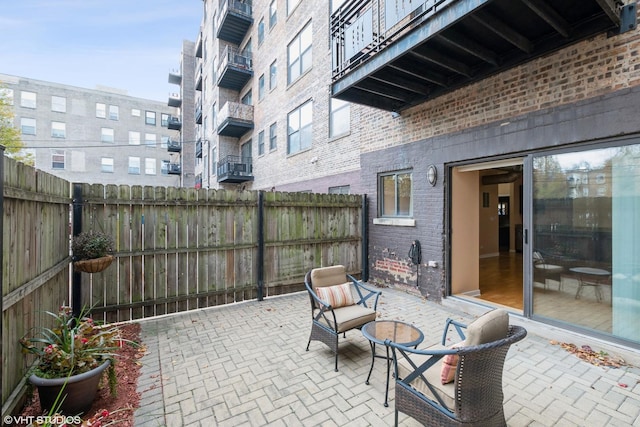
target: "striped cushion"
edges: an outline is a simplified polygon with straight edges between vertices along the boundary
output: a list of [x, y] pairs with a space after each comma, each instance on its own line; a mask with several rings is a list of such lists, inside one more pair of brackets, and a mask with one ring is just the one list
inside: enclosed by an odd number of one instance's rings
[[319, 298], [334, 308], [336, 308], [353, 305], [355, 303], [351, 291], [351, 283], [343, 283], [345, 284], [315, 288]]
[[443, 357], [442, 361], [441, 378], [441, 383], [444, 385], [453, 382], [455, 376], [457, 365], [460, 357], [456, 354], [448, 354]]

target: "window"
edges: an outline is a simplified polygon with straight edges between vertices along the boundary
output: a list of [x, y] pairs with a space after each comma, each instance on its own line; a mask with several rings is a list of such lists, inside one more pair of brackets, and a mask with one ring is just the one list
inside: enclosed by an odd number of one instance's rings
[[56, 96], [52, 96], [51, 99], [51, 110], [54, 112], [66, 112], [66, 98], [64, 97]]
[[156, 175], [156, 159], [154, 158], [145, 158], [145, 174], [148, 175]]
[[258, 41], [259, 45], [262, 44], [262, 43], [264, 39], [265, 27], [264, 22], [264, 18], [261, 18], [258, 25]]
[[145, 114], [145, 122], [147, 125], [151, 125], [155, 126], [156, 124], [156, 113], [152, 111], [146, 111]]
[[14, 104], [14, 93], [13, 89], [5, 88], [0, 87], [0, 97], [4, 97], [7, 103], [7, 105], [13, 106]]
[[259, 100], [261, 100], [264, 98], [265, 78], [263, 73], [259, 78], [258, 84], [259, 96]]
[[289, 113], [287, 119], [287, 154], [293, 154], [311, 147], [312, 139], [312, 101], [308, 101], [297, 109]]
[[66, 136], [66, 123], [62, 122], [57, 122], [53, 121], [52, 123], [51, 121], [51, 136], [54, 138], [65, 138]]
[[109, 157], [102, 157], [101, 160], [101, 172], [106, 173], [113, 173], [114, 171], [114, 159]]
[[294, 39], [287, 47], [288, 61], [288, 84], [289, 84], [296, 80], [306, 71], [310, 69], [312, 64], [312, 31], [311, 24], [308, 24]]
[[165, 113], [161, 113], [161, 126], [164, 127], [168, 127], [169, 114]]
[[156, 134], [149, 133], [145, 133], [145, 145], [151, 147], [155, 147], [157, 144], [157, 138]]
[[163, 175], [167, 175], [168, 173], [169, 167], [169, 163], [171, 163], [167, 160], [161, 160], [161, 174]]
[[211, 175], [213, 176], [217, 175], [217, 149], [218, 148], [214, 147], [211, 150], [211, 157], [210, 155], [211, 161]]
[[161, 148], [168, 148], [168, 144], [170, 139], [170, 137], [166, 136], [161, 136]]
[[270, 3], [269, 10], [269, 24], [270, 28], [274, 28], [273, 27], [277, 22], [277, 2], [276, 0], [272, 0]]
[[331, 194], [350, 194], [350, 185], [346, 185], [342, 186], [339, 186], [329, 187], [328, 191], [330, 195]]
[[56, 150], [52, 151], [52, 169], [65, 169], [65, 152], [62, 150]]
[[110, 128], [101, 128], [101, 142], [106, 143], [113, 143], [114, 141], [114, 129]]
[[330, 137], [334, 137], [348, 133], [350, 129], [350, 104], [345, 101], [333, 98], [330, 98]]
[[114, 105], [110, 105], [109, 108], [109, 119], [112, 120], [119, 120], [119, 107]]
[[250, 89], [242, 98], [241, 100], [242, 104], [249, 105], [253, 105], [252, 100], [252, 92]]
[[264, 131], [260, 131], [258, 137], [258, 155], [263, 155], [264, 153]]
[[277, 61], [273, 61], [270, 66], [269, 83], [269, 89], [272, 90], [276, 87], [277, 81], [277, 77], [276, 79], [277, 73]]
[[141, 111], [138, 109], [132, 108], [131, 111], [131, 115], [135, 117], [140, 117], [141, 115]]
[[23, 118], [25, 117], [21, 118], [21, 133], [24, 135], [36, 135], [36, 120], [31, 118]]
[[96, 103], [96, 117], [99, 118], [106, 118], [106, 105], [103, 103]]
[[129, 144], [132, 145], [140, 145], [140, 133], [135, 131], [129, 131]]
[[298, 4], [299, 4], [300, 0], [286, 0], [287, 16], [291, 15], [291, 14]]
[[36, 93], [27, 91], [21, 91], [21, 107], [35, 109], [36, 107]]
[[269, 139], [270, 137], [269, 143], [269, 147], [270, 151], [276, 149], [277, 145], [277, 123], [274, 122], [274, 123], [270, 125], [270, 129], [269, 130], [270, 134]]
[[379, 215], [385, 217], [408, 217], [412, 216], [412, 174], [409, 170], [379, 175], [378, 195], [380, 199], [379, 202], [380, 210]]
[[140, 173], [140, 157], [129, 157], [128, 164], [128, 173], [131, 174], [135, 174], [139, 175]]

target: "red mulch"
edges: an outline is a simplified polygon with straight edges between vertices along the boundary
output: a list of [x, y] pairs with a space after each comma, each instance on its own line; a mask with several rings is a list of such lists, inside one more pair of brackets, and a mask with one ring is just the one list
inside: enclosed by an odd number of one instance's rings
[[[117, 397], [111, 397], [105, 375], [103, 384], [93, 405], [83, 420], [87, 419], [106, 410], [110, 414], [101, 422], [104, 424], [116, 425], [120, 427], [133, 427], [134, 412], [139, 406], [140, 395], [137, 391], [137, 383], [139, 375], [140, 365], [139, 361], [146, 349], [140, 342], [140, 325], [136, 323], [121, 325], [122, 338], [137, 344], [126, 343], [119, 349], [115, 367], [118, 380]], [[33, 397], [27, 401], [20, 416], [43, 416], [41, 409], [37, 391], [34, 391]]]

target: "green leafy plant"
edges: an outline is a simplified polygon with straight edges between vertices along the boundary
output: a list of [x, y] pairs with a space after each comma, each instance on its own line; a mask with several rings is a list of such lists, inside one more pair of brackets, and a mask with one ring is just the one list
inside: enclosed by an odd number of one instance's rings
[[72, 249], [74, 260], [82, 260], [93, 259], [103, 257], [113, 253], [114, 249], [114, 242], [111, 236], [95, 230], [88, 230], [90, 231], [85, 231], [73, 237], [72, 244]]
[[42, 328], [33, 336], [19, 339], [24, 352], [34, 354], [39, 358], [38, 363], [33, 370], [34, 374], [42, 378], [62, 378], [87, 372], [101, 365], [107, 360], [111, 362], [107, 370], [111, 395], [115, 395], [117, 391], [117, 380], [115, 368], [115, 353], [122, 341], [117, 327], [102, 327], [94, 323], [93, 319], [87, 316], [84, 309], [77, 318], [73, 316], [71, 308], [67, 306], [62, 306], [57, 314], [45, 312], [55, 319], [54, 327], [50, 328]]

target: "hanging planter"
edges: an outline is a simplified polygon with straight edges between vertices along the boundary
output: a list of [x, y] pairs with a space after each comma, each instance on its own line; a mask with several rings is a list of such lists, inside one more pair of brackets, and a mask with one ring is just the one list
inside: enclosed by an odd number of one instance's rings
[[100, 272], [106, 269], [113, 261], [115, 257], [111, 255], [108, 255], [103, 257], [92, 259], [76, 261], [74, 263], [74, 270], [89, 273], [95, 273]]
[[113, 252], [114, 244], [112, 237], [104, 233], [93, 230], [88, 230], [73, 237], [72, 248], [74, 263], [74, 269], [81, 272], [94, 273], [100, 272], [107, 268], [113, 262], [114, 256], [110, 254]]

